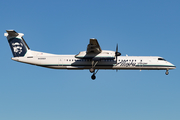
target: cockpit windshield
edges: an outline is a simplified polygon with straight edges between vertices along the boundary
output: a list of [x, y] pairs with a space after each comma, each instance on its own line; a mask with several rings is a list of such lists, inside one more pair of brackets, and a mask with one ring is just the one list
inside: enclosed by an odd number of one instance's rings
[[165, 61], [167, 61], [163, 58], [158, 58], [158, 60]]

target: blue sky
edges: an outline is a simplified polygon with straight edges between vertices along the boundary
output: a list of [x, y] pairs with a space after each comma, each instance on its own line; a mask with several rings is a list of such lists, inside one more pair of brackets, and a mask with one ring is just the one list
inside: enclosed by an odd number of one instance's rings
[[[59, 0], [53, 0], [49, 1], [35, 0], [28, 1], [20, 0], [2, 0], [0, 6], [1, 25], [0, 30], [1, 47], [0, 90], [0, 119], [5, 120], [93, 120], [150, 120], [176, 120], [180, 119], [180, 88], [179, 69], [180, 33], [180, 1], [176, 0], [153, 0], [149, 1], [139, 0], [105, 0], [101, 1], [89, 0]], [[25, 34], [24, 38], [32, 50], [58, 54], [75, 54], [85, 50], [90, 38], [97, 38], [102, 49], [109, 50], [115, 50], [116, 44], [119, 43], [119, 50], [123, 55], [136, 56], [161, 56], [177, 66], [176, 70], [171, 70], [168, 76], [165, 75], [165, 71], [133, 71], [121, 70], [117, 72], [112, 70], [100, 70], [97, 74], [97, 79], [93, 82], [90, 77], [91, 73], [87, 70], [72, 71], [70, 70], [56, 70], [39, 67], [16, 62], [11, 60], [12, 54], [6, 38], [3, 35], [6, 29], [12, 29]]]

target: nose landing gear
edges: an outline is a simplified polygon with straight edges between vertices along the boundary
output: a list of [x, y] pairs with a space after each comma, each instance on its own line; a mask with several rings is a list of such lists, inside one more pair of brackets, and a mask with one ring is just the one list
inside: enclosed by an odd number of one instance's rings
[[167, 76], [169, 73], [169, 71], [167, 69], [165, 73]]

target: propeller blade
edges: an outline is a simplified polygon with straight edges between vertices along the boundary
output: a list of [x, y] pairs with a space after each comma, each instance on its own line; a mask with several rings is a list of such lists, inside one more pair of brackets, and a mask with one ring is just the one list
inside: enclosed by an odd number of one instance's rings
[[116, 52], [118, 52], [118, 43], [116, 46]]
[[118, 43], [116, 46], [115, 59], [116, 57], [116, 66], [117, 64], [117, 56], [120, 56], [121, 54], [122, 53], [118, 52]]
[[118, 43], [116, 46], [115, 58], [116, 60], [116, 66], [117, 64], [117, 59], [118, 47]]

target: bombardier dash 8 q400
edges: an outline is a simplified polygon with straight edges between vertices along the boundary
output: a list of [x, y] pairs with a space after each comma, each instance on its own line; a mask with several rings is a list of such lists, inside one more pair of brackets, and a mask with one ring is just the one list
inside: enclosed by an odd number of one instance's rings
[[116, 47], [116, 51], [102, 50], [97, 40], [98, 39], [92, 38], [87, 46], [87, 50], [83, 51], [76, 55], [58, 55], [41, 52], [31, 50], [23, 38], [24, 34], [20, 33], [15, 32], [17, 31], [11, 30], [5, 30], [8, 32], [4, 34], [6, 36], [8, 41], [14, 57], [11, 59], [16, 61], [38, 66], [56, 69], [68, 69], [79, 70], [88, 69], [92, 74], [91, 78], [94, 80], [96, 77], [95, 75], [99, 69], [103, 69], [124, 70], [122, 69], [131, 70], [166, 70], [165, 74], [167, 75], [169, 74], [168, 70], [177, 68], [175, 66], [161, 57], [155, 56], [121, 56], [121, 54], [118, 50], [118, 44]]

